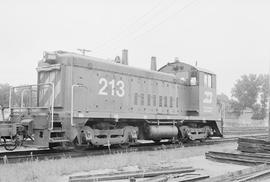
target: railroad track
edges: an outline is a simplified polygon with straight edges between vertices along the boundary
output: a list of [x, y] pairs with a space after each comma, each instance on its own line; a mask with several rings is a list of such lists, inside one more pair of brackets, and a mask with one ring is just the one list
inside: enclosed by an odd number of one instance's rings
[[268, 127], [224, 127], [223, 130], [224, 135], [229, 135], [246, 134], [267, 134], [268, 132]]
[[[0, 164], [7, 163], [16, 163], [20, 162], [38, 160], [53, 159], [57, 159], [69, 157], [73, 158], [78, 157], [93, 156], [113, 154], [120, 153], [137, 152], [144, 151], [155, 151], [159, 150], [172, 149], [184, 147], [200, 146], [207, 145], [211, 145], [228, 142], [232, 142], [237, 141], [238, 137], [232, 137], [228, 138], [218, 138], [202, 141], [204, 142], [194, 141], [189, 143], [179, 144], [173, 144], [168, 142], [164, 142], [159, 144], [151, 143], [140, 144], [132, 146], [129, 148], [110, 147], [112, 148], [105, 147], [92, 149], [80, 149], [58, 150], [28, 150], [20, 151], [4, 152], [0, 153]], [[257, 137], [266, 137], [264, 134]]]

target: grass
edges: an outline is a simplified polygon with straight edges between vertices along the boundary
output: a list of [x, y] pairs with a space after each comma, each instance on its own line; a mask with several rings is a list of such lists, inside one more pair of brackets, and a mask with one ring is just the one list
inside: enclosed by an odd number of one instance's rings
[[[211, 146], [203, 146], [198, 147], [174, 149], [146, 152], [142, 152], [122, 153], [110, 155], [88, 157], [76, 158], [66, 158], [55, 160], [35, 161], [31, 161], [22, 163], [14, 164], [6, 164], [0, 166], [0, 182], [37, 182], [58, 181], [64, 177], [62, 176], [79, 172], [103, 169], [116, 169], [120, 170], [124, 167], [131, 166], [137, 166], [142, 169], [153, 168], [158, 168], [162, 166], [171, 165], [175, 165], [178, 159], [180, 159], [199, 155], [203, 155], [207, 151], [211, 149]], [[181, 166], [181, 162], [176, 164]]]
[[[147, 157], [141, 153], [135, 153], [123, 153], [111, 155], [90, 157], [78, 158], [65, 158], [58, 160], [36, 161], [32, 161], [16, 164], [10, 164], [2, 165], [0, 171], [0, 182], [6, 182], [23, 181], [27, 182], [46, 181], [58, 181], [60, 176], [71, 174], [77, 172], [94, 170], [103, 169], [120, 169], [126, 166], [139, 166], [140, 168], [144, 168], [152, 164], [154, 165], [157, 161], [155, 156], [148, 155]], [[168, 158], [165, 151], [159, 151], [159, 159]]]

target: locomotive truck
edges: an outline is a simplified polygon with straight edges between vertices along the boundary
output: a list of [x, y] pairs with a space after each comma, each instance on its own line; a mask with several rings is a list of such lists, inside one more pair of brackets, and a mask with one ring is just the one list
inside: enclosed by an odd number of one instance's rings
[[128, 59], [127, 50], [123, 50], [121, 60], [111, 61], [64, 51], [44, 52], [43, 59], [39, 61], [37, 69], [37, 85], [25, 85], [11, 88], [9, 101], [10, 117], [0, 125], [0, 137], [6, 141], [13, 142], [16, 146], [16, 142], [30, 138], [29, 142], [36, 146], [50, 147], [61, 146], [67, 143], [78, 146], [97, 146], [118, 145], [126, 147], [140, 139], [158, 142], [163, 139], [167, 139], [173, 142], [193, 140], [203, 140], [213, 136], [221, 137], [220, 127], [221, 121], [217, 111], [216, 102], [216, 76], [213, 72], [184, 63], [177, 60], [167, 64], [157, 70], [155, 56], [151, 60], [151, 70], [140, 69], [128, 66]]

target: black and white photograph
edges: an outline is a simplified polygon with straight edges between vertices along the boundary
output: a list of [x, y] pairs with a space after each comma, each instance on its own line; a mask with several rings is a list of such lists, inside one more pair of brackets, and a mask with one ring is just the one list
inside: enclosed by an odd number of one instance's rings
[[265, 0], [26, 0], [0, 0], [0, 182], [194, 182], [270, 182], [270, 88], [270, 1]]

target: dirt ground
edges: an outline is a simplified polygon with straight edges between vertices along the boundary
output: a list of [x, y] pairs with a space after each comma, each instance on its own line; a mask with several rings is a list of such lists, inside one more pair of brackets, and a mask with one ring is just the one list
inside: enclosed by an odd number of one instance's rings
[[196, 172], [213, 176], [221, 175], [230, 172], [243, 169], [248, 167], [239, 165], [218, 163], [205, 159], [205, 153], [209, 151], [220, 151], [227, 152], [234, 151], [237, 146], [236, 142], [230, 142], [221, 144], [200, 146], [176, 148], [174, 149], [166, 149], [165, 145], [162, 150], [154, 151], [140, 152], [122, 153], [110, 155], [95, 156], [75, 158], [64, 158], [56, 160], [35, 161], [16, 164], [8, 164], [0, 166], [0, 182], [14, 182], [19, 181], [36, 182], [42, 181], [40, 182], [54, 181], [67, 182], [70, 176], [73, 176], [87, 174], [100, 174], [123, 171], [132, 171], [153, 169], [157, 169], [162, 167], [167, 168], [185, 167], [190, 166], [196, 169]]
[[202, 174], [206, 174], [212, 177], [224, 174], [230, 172], [247, 168], [247, 166], [243, 166], [239, 165], [219, 163], [215, 162], [205, 159], [205, 153], [209, 151], [220, 151], [227, 152], [235, 150], [237, 146], [236, 142], [227, 143], [214, 145], [204, 146], [199, 146], [183, 148], [173, 149], [161, 151], [145, 152], [135, 154], [143, 158], [147, 159], [151, 161], [146, 166], [132, 165], [128, 165], [118, 169], [118, 170], [110, 168], [88, 171], [81, 172], [70, 175], [63, 176], [60, 181], [68, 181], [69, 176], [72, 176], [88, 174], [101, 174], [120, 171], [134, 171], [142, 169], [150, 168], [151, 169], [159, 167], [169, 167], [174, 168], [181, 167], [190, 166], [196, 169], [196, 171]]

